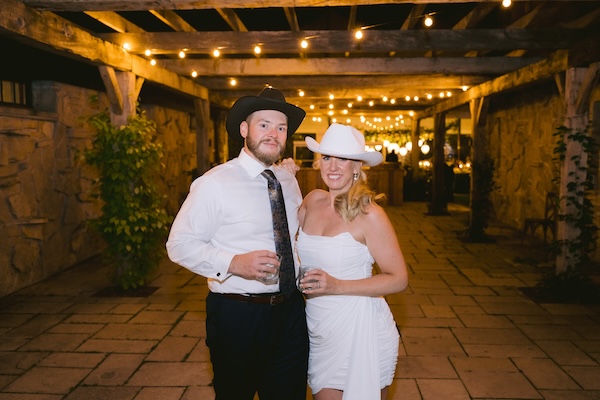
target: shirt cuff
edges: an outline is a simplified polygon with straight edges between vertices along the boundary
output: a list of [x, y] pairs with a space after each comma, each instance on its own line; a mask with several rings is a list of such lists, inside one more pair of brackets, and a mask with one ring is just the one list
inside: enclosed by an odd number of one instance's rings
[[236, 255], [225, 251], [220, 251], [217, 255], [215, 259], [214, 266], [215, 267], [211, 277], [219, 281], [223, 281], [227, 278], [233, 274], [228, 272], [231, 263], [233, 258]]

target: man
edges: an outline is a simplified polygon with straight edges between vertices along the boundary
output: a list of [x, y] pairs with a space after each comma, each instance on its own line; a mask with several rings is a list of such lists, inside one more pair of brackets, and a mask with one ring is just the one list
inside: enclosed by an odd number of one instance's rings
[[297, 289], [285, 294], [280, 291], [279, 283], [265, 284], [268, 274], [284, 270], [286, 263], [293, 273], [297, 270], [292, 256], [284, 257], [280, 266], [274, 240], [273, 214], [266, 179], [262, 172], [266, 169], [273, 171], [282, 188], [290, 238], [294, 236], [298, 227], [297, 214], [302, 198], [296, 178], [286, 170], [275, 165], [283, 154], [287, 138], [295, 132], [305, 117], [305, 111], [287, 102], [279, 90], [268, 86], [256, 96], [248, 96], [238, 99], [229, 112], [226, 123], [229, 135], [242, 135], [244, 146], [238, 157], [215, 167], [193, 182], [188, 196], [174, 221], [167, 243], [168, 254], [171, 260], [196, 273], [208, 278], [209, 294], [207, 298], [207, 341], [213, 366], [216, 400], [252, 400], [257, 391], [261, 400], [306, 400], [306, 376], [308, 357], [308, 341], [303, 298]]

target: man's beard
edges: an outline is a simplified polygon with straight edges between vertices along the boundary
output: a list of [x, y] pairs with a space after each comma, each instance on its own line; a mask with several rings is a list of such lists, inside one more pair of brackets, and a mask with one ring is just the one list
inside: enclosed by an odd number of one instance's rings
[[281, 144], [275, 140], [273, 140], [279, 147], [279, 151], [275, 154], [269, 154], [265, 153], [260, 150], [260, 145], [264, 142], [270, 142], [271, 140], [254, 141], [249, 134], [246, 139], [248, 148], [251, 153], [260, 161], [265, 165], [269, 166], [273, 164], [278, 161], [283, 154], [284, 150], [283, 146], [279, 145]]

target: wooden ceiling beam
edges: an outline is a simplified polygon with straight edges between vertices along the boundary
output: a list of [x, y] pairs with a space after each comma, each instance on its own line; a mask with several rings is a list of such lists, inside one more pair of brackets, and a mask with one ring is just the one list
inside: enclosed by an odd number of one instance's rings
[[474, 99], [481, 98], [514, 89], [520, 86], [530, 84], [543, 79], [551, 79], [556, 74], [566, 70], [568, 67], [568, 51], [557, 51], [553, 56], [547, 59], [501, 76], [473, 87], [462, 93], [449, 99], [439, 103], [421, 113], [419, 117], [429, 117], [435, 114], [447, 111], [467, 103]]
[[[410, 51], [417, 49], [424, 51], [448, 51], [491, 50], [536, 49], [555, 50], [568, 48], [584, 38], [600, 34], [598, 29], [556, 29], [505, 30], [501, 29], [481, 30], [444, 30], [384, 31], [370, 30], [365, 33], [365, 38], [358, 43], [350, 31], [303, 31], [302, 35], [309, 38], [309, 47], [305, 52], [310, 53], [352, 52], [354, 54], [364, 54], [373, 52]], [[211, 54], [215, 46], [218, 46], [222, 54], [250, 54], [256, 43], [263, 43], [262, 54], [298, 53], [298, 33], [287, 31], [252, 31], [250, 32], [208, 32], [108, 33], [97, 35], [118, 45], [129, 43], [131, 53], [141, 54], [148, 48], [152, 48], [154, 54], [176, 54], [183, 48], [189, 49], [187, 54]]]
[[[317, 7], [325, 5], [323, 0], [202, 0], [89, 0], [22, 0], [27, 5], [41, 10], [56, 11], [129, 11], [157, 9], [185, 10], [221, 8], [258, 8], [281, 7]], [[336, 0], [328, 0], [325, 4], [329, 7], [362, 5], [393, 4], [402, 4], [406, 3], [415, 4], [463, 4], [466, 0], [397, 0], [393, 1], [385, 0]], [[472, 3], [487, 3], [491, 0], [468, 0]], [[563, 0], [527, 0], [531, 1], [565, 1]], [[592, 2], [597, 0], [578, 0]], [[523, 0], [513, 0], [518, 3]]]
[[468, 74], [497, 76], [542, 60], [538, 57], [519, 58], [513, 57], [464, 58], [460, 57], [434, 58], [423, 57], [419, 58], [379, 57], [375, 58], [309, 58], [299, 59], [269, 58], [204, 60], [190, 59], [158, 60], [158, 65], [183, 75], [188, 75], [195, 71], [202, 76], [220, 76], [227, 77], [262, 76], [313, 75], [317, 74], [330, 76], [367, 74], [371, 75], [450, 74]]
[[321, 97], [327, 99], [330, 93], [334, 95], [336, 99], [348, 99], [355, 98], [359, 95], [370, 98], [386, 96], [390, 98], [401, 99], [408, 95], [412, 97], [417, 95], [424, 99], [428, 92], [437, 97], [440, 91], [446, 91], [451, 90], [455, 93], [462, 92], [462, 86], [472, 87], [491, 79], [487, 76], [468, 75], [470, 76], [456, 75], [451, 76], [427, 74], [423, 75], [401, 76], [339, 76], [334, 78], [325, 76], [295, 76], [247, 77], [239, 79], [237, 87], [231, 87], [227, 79], [212, 77], [198, 77], [197, 82], [211, 89], [211, 97], [218, 93], [225, 97], [235, 98], [247, 95], [256, 95], [266, 83], [280, 89], [286, 97], [300, 97], [298, 92], [301, 88], [307, 97]]

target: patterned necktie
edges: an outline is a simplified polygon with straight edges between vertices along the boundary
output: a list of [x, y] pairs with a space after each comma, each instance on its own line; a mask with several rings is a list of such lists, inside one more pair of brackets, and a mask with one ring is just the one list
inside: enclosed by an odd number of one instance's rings
[[271, 170], [264, 170], [261, 174], [267, 179], [268, 183], [269, 198], [270, 200], [273, 219], [273, 227], [276, 251], [281, 257], [279, 284], [280, 284], [280, 290], [287, 298], [295, 289], [295, 272], [286, 212], [282, 190], [279, 182]]

